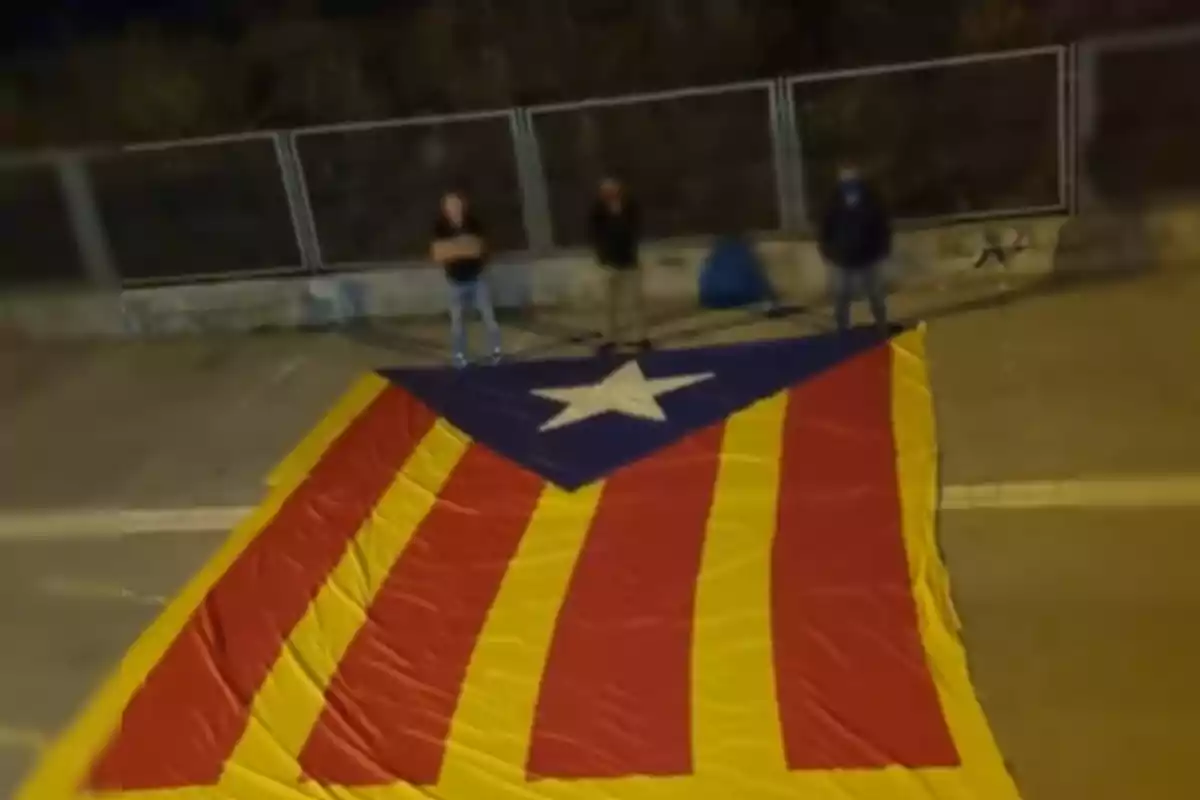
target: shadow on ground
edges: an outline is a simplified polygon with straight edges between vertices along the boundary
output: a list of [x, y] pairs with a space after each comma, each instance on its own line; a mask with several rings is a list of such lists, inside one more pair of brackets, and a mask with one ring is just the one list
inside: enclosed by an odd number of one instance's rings
[[[766, 319], [801, 319], [809, 312], [802, 306], [779, 306], [767, 309], [760, 307], [719, 312], [693, 308], [652, 312], [647, 319], [647, 328], [654, 343], [659, 346], [677, 346], [699, 339], [750, 327]], [[604, 339], [603, 333], [590, 324], [571, 325], [546, 314], [531, 311], [524, 313], [504, 313], [499, 315], [504, 329], [530, 335], [532, 343], [507, 349], [509, 357], [523, 359], [546, 357], [561, 349], [598, 346]], [[409, 320], [393, 319], [340, 327], [337, 332], [356, 343], [439, 362], [448, 360], [450, 355], [444, 336], [435, 336], [423, 326], [414, 326]]]

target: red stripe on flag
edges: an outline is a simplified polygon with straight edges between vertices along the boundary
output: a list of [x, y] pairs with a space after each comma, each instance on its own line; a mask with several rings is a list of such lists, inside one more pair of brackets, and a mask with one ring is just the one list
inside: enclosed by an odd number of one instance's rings
[[435, 421], [432, 413], [406, 393], [387, 388], [346, 429], [271, 520], [218, 581], [127, 706], [120, 727], [92, 769], [87, 788], [96, 792], [180, 787], [215, 783], [246, 725], [250, 704], [277, 658], [286, 639], [401, 466]]
[[606, 484], [559, 615], [540, 690], [527, 767], [532, 778], [604, 778], [634, 775], [679, 775], [691, 773], [690, 666], [695, 593], [707, 520], [718, 470], [723, 427], [718, 424], [615, 473]]
[[792, 390], [786, 417], [777, 530], [773, 556], [772, 609], [778, 698], [787, 763], [792, 770], [874, 768], [897, 765], [913, 768], [958, 765], [958, 756], [945, 722], [920, 639], [902, 535], [890, 405], [891, 349], [879, 346]]
[[452, 472], [431, 513], [421, 522], [372, 604], [366, 622], [353, 641], [327, 691], [325, 707], [299, 758], [303, 773], [320, 784], [375, 785], [404, 781], [421, 785], [437, 782], [449, 729], [475, 642], [544, 486], [541, 479], [479, 445], [473, 445]]

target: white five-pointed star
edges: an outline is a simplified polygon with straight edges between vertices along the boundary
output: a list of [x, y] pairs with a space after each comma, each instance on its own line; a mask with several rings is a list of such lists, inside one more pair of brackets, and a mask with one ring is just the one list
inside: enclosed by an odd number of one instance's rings
[[702, 373], [647, 379], [636, 361], [629, 361], [597, 383], [566, 387], [534, 389], [531, 394], [566, 404], [559, 413], [541, 426], [539, 430], [543, 432], [561, 428], [605, 413], [612, 412], [646, 420], [665, 421], [667, 418], [656, 397], [714, 378], [714, 373]]

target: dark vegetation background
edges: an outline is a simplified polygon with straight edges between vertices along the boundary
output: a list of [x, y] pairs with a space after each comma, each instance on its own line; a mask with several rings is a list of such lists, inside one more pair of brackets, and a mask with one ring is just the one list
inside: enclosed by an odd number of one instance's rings
[[[50, 0], [0, 9], [0, 149], [21, 150], [110, 144], [487, 109], [758, 79], [818, 70], [1068, 42], [1097, 34], [1200, 21], [1196, 0], [393, 0]], [[796, 86], [795, 94], [810, 209], [820, 205], [839, 159], [855, 158], [874, 174], [890, 205], [902, 216], [919, 217], [1059, 203], [1056, 58], [1044, 57]], [[627, 178], [643, 200], [650, 235], [661, 236], [778, 229], [780, 222], [764, 91], [538, 114], [532, 119], [546, 173], [555, 244], [577, 244], [584, 239], [584, 212], [597, 176], [612, 170]], [[117, 264], [125, 278], [172, 281], [198, 275], [296, 268], [299, 258], [271, 141], [264, 139], [132, 154], [102, 152], [88, 157], [87, 167]], [[501, 117], [473, 122], [306, 134], [296, 140], [326, 264], [419, 258], [425, 248], [434, 197], [449, 183], [464, 185], [480, 208], [499, 249], [527, 246], [508, 119]], [[1200, 45], [1105, 56], [1099, 76], [1101, 134], [1080, 161], [1102, 191], [1124, 200], [1200, 190], [1200, 83]], [[41, 282], [80, 275], [52, 166], [0, 170], [0, 242], [6, 278]]]
[[1066, 41], [1086, 34], [1200, 18], [1195, 0], [713, 0], [157, 0], [46, 0], [39, 4], [17, 2], [0, 11], [0, 145], [17, 146], [173, 138], [223, 132], [497, 107], [764, 77], [809, 70]]

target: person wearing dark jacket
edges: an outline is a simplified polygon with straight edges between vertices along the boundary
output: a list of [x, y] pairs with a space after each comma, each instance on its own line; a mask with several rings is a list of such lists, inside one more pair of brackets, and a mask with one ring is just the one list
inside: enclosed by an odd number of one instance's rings
[[641, 349], [648, 349], [650, 345], [646, 335], [642, 281], [639, 258], [641, 232], [638, 208], [619, 182], [611, 177], [601, 181], [597, 198], [590, 215], [590, 231], [595, 258], [605, 273], [607, 313], [606, 339], [602, 352], [610, 352], [621, 344], [619, 318], [623, 305], [631, 316], [635, 344]]
[[842, 332], [850, 326], [850, 306], [856, 296], [866, 295], [876, 324], [881, 331], [886, 331], [888, 324], [882, 271], [884, 263], [891, 253], [892, 231], [888, 214], [877, 196], [853, 166], [840, 169], [837, 188], [823, 219], [820, 232], [820, 253], [830, 265], [837, 327]]

